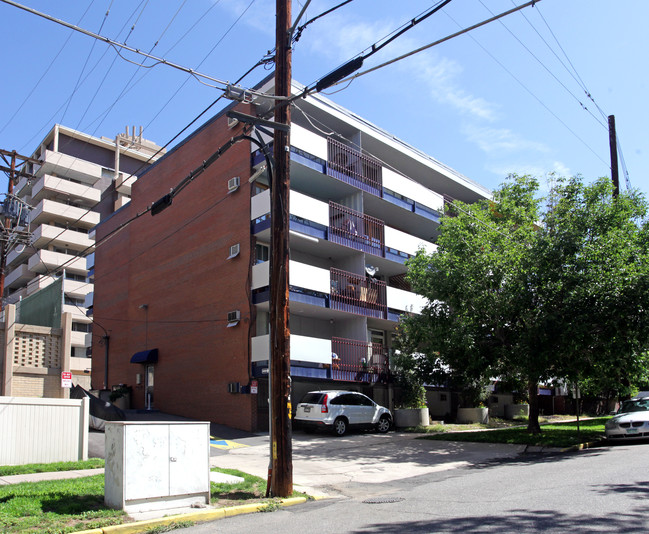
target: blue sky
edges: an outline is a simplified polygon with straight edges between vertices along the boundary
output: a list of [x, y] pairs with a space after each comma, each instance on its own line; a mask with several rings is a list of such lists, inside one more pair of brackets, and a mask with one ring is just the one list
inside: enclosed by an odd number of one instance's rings
[[[647, 67], [649, 4], [646, 0], [544, 0], [515, 14], [355, 80], [350, 86], [332, 88], [328, 97], [485, 186], [495, 189], [510, 172], [532, 173], [544, 181], [548, 173], [583, 176], [588, 180], [611, 174], [606, 116], [614, 114], [631, 185], [648, 193], [649, 139], [647, 134], [649, 74]], [[5, 59], [0, 95], [0, 147], [29, 155], [55, 122], [99, 136], [113, 137], [128, 125], [145, 126], [144, 137], [163, 145], [222, 93], [166, 66], [141, 68], [120, 58], [108, 45], [0, 2], [0, 48]], [[271, 0], [67, 0], [63, 2], [23, 0], [30, 7], [114, 39], [223, 80], [234, 81], [274, 46], [275, 2]], [[356, 0], [307, 27], [293, 54], [293, 78], [308, 85], [435, 4], [421, 0]], [[455, 0], [368, 60], [365, 67], [374, 66], [514, 7], [513, 0]], [[339, 0], [312, 0], [305, 21], [339, 3]], [[250, 87], [269, 73], [260, 67], [243, 81]], [[293, 12], [297, 16], [302, 4], [294, 1]], [[6, 191], [6, 177], [2, 176], [0, 191]], [[128, 58], [142, 63], [142, 59], [128, 53]]]

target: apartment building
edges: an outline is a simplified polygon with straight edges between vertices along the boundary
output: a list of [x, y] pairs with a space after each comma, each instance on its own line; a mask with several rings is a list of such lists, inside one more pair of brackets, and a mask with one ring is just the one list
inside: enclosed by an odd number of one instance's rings
[[135, 127], [117, 135], [114, 139], [96, 137], [56, 124], [39, 144], [32, 157], [41, 160], [41, 165], [33, 164], [26, 169], [34, 177], [21, 179], [14, 189], [14, 194], [31, 206], [29, 228], [32, 234], [31, 245], [14, 247], [7, 256], [7, 272], [5, 283], [4, 304], [14, 304], [48, 286], [55, 280], [63, 278], [63, 311], [72, 314], [71, 356], [78, 371], [89, 371], [90, 367], [91, 328], [92, 318], [87, 316], [87, 298], [92, 295], [93, 285], [89, 280], [86, 258], [78, 255], [92, 252], [94, 241], [93, 229], [101, 219], [128, 203], [132, 184], [136, 182], [138, 174], [150, 165], [149, 158], [157, 159], [160, 147], [136, 134]]
[[[179, 193], [165, 210], [133, 219], [242, 131], [243, 125], [227, 116], [231, 108], [255, 116], [271, 110], [276, 101], [254, 96], [251, 102], [233, 104], [211, 119], [147, 170], [133, 186], [132, 201], [97, 227], [97, 238], [112, 237], [95, 251], [95, 318], [111, 331], [110, 354], [93, 350], [93, 378], [112, 384], [124, 383], [134, 387], [133, 405], [251, 430], [268, 428], [268, 404], [270, 228], [270, 183], [266, 159], [256, 144], [243, 139], [225, 152]], [[389, 406], [392, 401], [390, 358], [399, 315], [419, 312], [425, 302], [407, 286], [405, 261], [422, 248], [433, 252], [445, 197], [471, 202], [489, 195], [489, 190], [320, 95], [294, 101], [291, 130], [290, 253], [290, 349], [293, 403], [311, 388], [356, 389]], [[260, 136], [266, 142], [273, 142], [268, 130]], [[272, 81], [259, 90], [272, 92]]]

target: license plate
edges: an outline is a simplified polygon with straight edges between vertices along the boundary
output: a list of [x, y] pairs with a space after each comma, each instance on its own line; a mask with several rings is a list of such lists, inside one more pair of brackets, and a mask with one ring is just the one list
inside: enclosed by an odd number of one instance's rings
[[304, 406], [303, 409], [305, 413], [307, 413], [311, 411], [311, 406]]
[[630, 428], [626, 430], [627, 434], [633, 434], [638, 433], [638, 429], [636, 428]]

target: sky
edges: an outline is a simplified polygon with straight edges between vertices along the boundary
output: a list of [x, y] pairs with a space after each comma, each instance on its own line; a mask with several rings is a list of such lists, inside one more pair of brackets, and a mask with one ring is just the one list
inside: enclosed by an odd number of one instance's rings
[[[586, 181], [611, 174], [607, 116], [615, 115], [618, 139], [631, 186], [649, 193], [648, 89], [649, 4], [648, 0], [539, 0], [535, 5], [412, 56], [325, 91], [324, 95], [491, 190], [499, 186], [509, 173], [534, 174], [545, 185], [551, 172], [561, 176], [582, 175]], [[112, 139], [127, 126], [144, 127], [144, 137], [164, 146], [223, 92], [200, 82], [190, 75], [127, 52], [122, 59], [109, 45], [0, 1], [0, 49], [3, 53], [4, 76], [0, 88], [0, 148], [29, 156], [55, 123]], [[275, 1], [269, 0], [68, 0], [62, 2], [23, 0], [23, 5], [223, 81], [235, 81], [275, 46]], [[411, 0], [355, 0], [307, 26], [293, 50], [293, 78], [307, 86], [431, 8], [437, 1]], [[366, 60], [363, 71], [452, 34], [526, 2], [518, 0], [454, 0]], [[306, 21], [339, 4], [341, 0], [312, 0], [300, 22]], [[245, 78], [241, 84], [250, 88], [270, 73], [262, 65]], [[222, 99], [197, 123], [197, 127], [229, 102]], [[300, 12], [304, 2], [293, 1], [293, 17]], [[1, 175], [0, 192], [8, 189], [5, 175]], [[621, 189], [627, 188], [621, 171]]]

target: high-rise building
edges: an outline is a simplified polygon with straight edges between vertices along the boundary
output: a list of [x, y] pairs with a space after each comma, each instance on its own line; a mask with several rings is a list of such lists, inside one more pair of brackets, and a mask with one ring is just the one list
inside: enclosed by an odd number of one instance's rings
[[[233, 109], [254, 116], [267, 114], [278, 101], [254, 95], [250, 102], [232, 104], [167, 153], [134, 184], [131, 202], [97, 227], [97, 240], [108, 238], [95, 252], [95, 319], [111, 332], [110, 351], [93, 350], [93, 381], [132, 386], [134, 408], [156, 408], [169, 413], [216, 422], [248, 430], [268, 427], [269, 273], [275, 266], [271, 257], [270, 194], [272, 179], [263, 150], [247, 136], [225, 149], [246, 127], [227, 113]], [[449, 198], [470, 202], [489, 196], [489, 190], [320, 95], [294, 100], [291, 131], [290, 224], [290, 350], [293, 404], [312, 389], [353, 389], [362, 391], [384, 405], [393, 404], [390, 361], [396, 328], [401, 313], [419, 313], [425, 301], [407, 285], [405, 261], [421, 248], [433, 252], [444, 204]], [[207, 161], [173, 200], [155, 204], [160, 209], [138, 216]], [[259, 127], [261, 143], [272, 142], [272, 131]], [[271, 81], [259, 91], [272, 91]], [[295, 95], [303, 89], [294, 85]]]
[[50, 285], [56, 279], [63, 278], [62, 312], [72, 312], [72, 358], [85, 358], [89, 356], [92, 318], [87, 316], [86, 298], [94, 289], [89, 279], [85, 255], [92, 252], [94, 245], [93, 229], [103, 218], [126, 204], [130, 199], [131, 186], [135, 183], [139, 174], [161, 155], [159, 146], [142, 138], [142, 132], [136, 134], [135, 129], [118, 134], [114, 139], [96, 137], [56, 124], [34, 151], [32, 158], [40, 160], [42, 164], [29, 164], [24, 170], [33, 177], [21, 179], [14, 188], [14, 194], [30, 207], [29, 230], [32, 234], [31, 244], [14, 247], [7, 255], [4, 302], [14, 304]]

